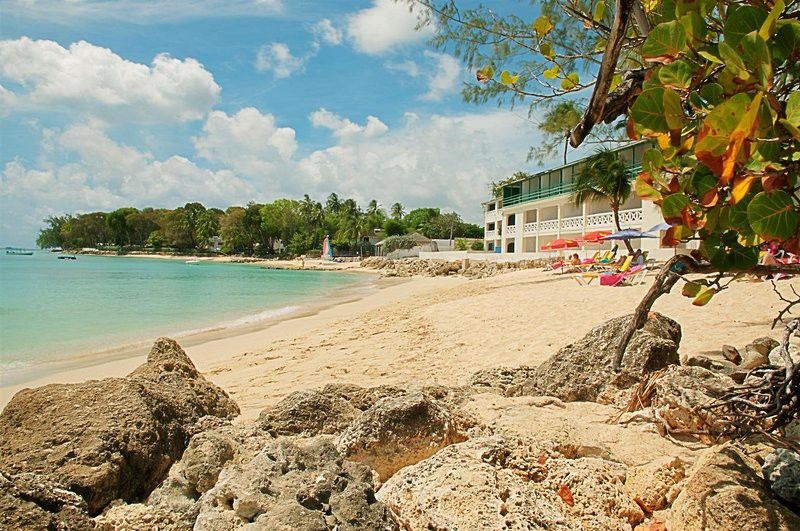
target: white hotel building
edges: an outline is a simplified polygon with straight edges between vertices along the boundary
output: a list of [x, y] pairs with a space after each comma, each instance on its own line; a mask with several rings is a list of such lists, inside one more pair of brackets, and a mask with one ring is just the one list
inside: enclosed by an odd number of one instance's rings
[[[576, 206], [570, 200], [575, 176], [580, 172], [585, 158], [566, 165], [537, 173], [528, 178], [504, 184], [495, 198], [484, 203], [484, 250], [515, 258], [537, 257], [552, 254], [540, 249], [546, 243], [558, 238], [573, 239], [589, 232], [603, 230], [616, 231], [611, 210], [606, 201], [589, 202]], [[644, 231], [664, 221], [659, 210], [652, 202], [642, 200], [634, 193], [619, 210], [621, 228], [631, 228]], [[617, 149], [621, 158], [629, 163], [631, 180], [640, 172], [642, 156], [648, 145], [648, 140], [629, 144]], [[655, 258], [667, 258], [675, 252], [673, 248], [660, 248], [660, 238], [644, 238], [640, 240], [632, 240], [633, 246], [649, 252], [649, 256]], [[600, 245], [587, 245], [586, 250], [606, 249], [611, 247], [613, 241]]]

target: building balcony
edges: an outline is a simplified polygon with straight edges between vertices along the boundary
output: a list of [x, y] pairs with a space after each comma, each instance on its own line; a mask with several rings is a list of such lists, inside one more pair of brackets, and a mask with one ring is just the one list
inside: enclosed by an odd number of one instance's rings
[[[560, 220], [556, 219], [525, 223], [522, 227], [522, 236], [535, 236], [537, 232], [541, 235], [550, 235], [560, 233], [566, 234], [605, 229], [615, 230], [612, 212], [608, 212], [586, 215], [585, 222], [583, 216], [566, 217]], [[643, 212], [640, 208], [619, 211], [620, 223], [624, 226], [636, 225], [641, 224], [643, 217]], [[507, 237], [516, 235], [517, 226], [508, 226], [506, 230]], [[488, 231], [486, 239], [494, 238], [494, 230], [491, 238]]]
[[493, 231], [487, 231], [489, 230], [485, 231], [485, 237], [484, 239], [488, 240], [495, 239], [496, 235], [496, 231], [492, 230]]
[[[571, 182], [524, 193], [505, 195], [503, 198], [503, 206], [504, 208], [545, 199], [558, 196], [571, 194], [574, 188], [574, 183]], [[641, 164], [637, 164], [627, 167], [632, 180], [641, 172]]]

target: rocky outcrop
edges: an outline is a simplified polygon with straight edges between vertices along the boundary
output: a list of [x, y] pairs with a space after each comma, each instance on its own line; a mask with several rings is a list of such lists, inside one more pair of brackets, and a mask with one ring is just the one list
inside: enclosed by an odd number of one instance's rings
[[311, 436], [319, 434], [332, 434], [343, 431], [361, 412], [342, 397], [314, 390], [293, 392], [273, 407], [265, 409], [260, 415], [259, 422], [262, 429], [277, 435], [292, 435]]
[[82, 496], [86, 501], [89, 514], [95, 514], [116, 498], [133, 501], [143, 499], [165, 476], [171, 464], [180, 457], [193, 430], [193, 426], [204, 414], [231, 418], [239, 413], [238, 408], [225, 392], [203, 378], [177, 343], [162, 337], [155, 343], [146, 363], [124, 378], [113, 378], [76, 384], [58, 384], [23, 390], [15, 395], [0, 415], [0, 467], [12, 474], [25, 472], [39, 474]]
[[672, 505], [666, 527], [671, 531], [693, 531], [701, 529], [735, 529], [740, 531], [787, 530], [800, 529], [800, 517], [778, 502], [771, 494], [765, 485], [758, 462], [747, 454], [742, 448], [731, 444], [710, 448], [697, 462], [689, 474], [682, 490]]
[[481, 370], [473, 374], [469, 381], [469, 385], [478, 392], [490, 392], [505, 395], [512, 389], [516, 388], [524, 383], [528, 380], [535, 374], [536, 368], [528, 366], [522, 366], [518, 367], [497, 367]]
[[778, 448], [772, 452], [765, 458], [762, 470], [765, 478], [773, 492], [786, 503], [796, 509], [800, 509], [800, 457], [796, 452], [783, 448]]
[[648, 464], [628, 469], [625, 484], [625, 492], [648, 514], [665, 508], [672, 502], [679, 491], [676, 486], [685, 476], [684, 464], [679, 458], [657, 460]]
[[414, 392], [379, 400], [350, 425], [339, 437], [337, 445], [340, 452], [348, 459], [366, 464], [378, 473], [382, 482], [402, 467], [419, 462], [447, 445], [462, 441], [466, 438], [449, 409], [422, 392]]
[[627, 316], [613, 319], [593, 329], [576, 343], [565, 346], [537, 368], [531, 378], [508, 392], [512, 395], [551, 395], [567, 401], [609, 401], [614, 392], [639, 384], [643, 373], [652, 372], [679, 363], [678, 348], [681, 337], [680, 325], [674, 321], [657, 313], [652, 313], [642, 329], [638, 330], [633, 336], [626, 351], [620, 373], [615, 373], [612, 368], [614, 354], [619, 338], [632, 316]]
[[22, 530], [54, 530], [87, 531], [95, 529], [94, 523], [86, 513], [86, 503], [79, 495], [64, 489], [58, 484], [46, 478], [33, 474], [25, 473], [14, 476], [6, 476], [0, 472], [0, 529], [11, 531]]
[[549, 264], [553, 260], [540, 259], [509, 262], [496, 262], [484, 260], [466, 259], [453, 261], [412, 258], [396, 259], [390, 259], [383, 257], [371, 257], [362, 260], [360, 264], [362, 267], [381, 271], [382, 275], [387, 277], [436, 276], [460, 275], [469, 278], [485, 278], [501, 273], [519, 270], [541, 268]]
[[376, 496], [394, 511], [405, 529], [540, 529], [555, 530], [578, 529], [629, 529], [644, 518], [643, 512], [624, 492], [625, 466], [598, 458], [567, 459], [550, 454], [529, 441], [509, 440], [496, 436], [477, 438], [447, 447], [425, 460], [401, 470], [385, 483]]
[[657, 414], [667, 425], [670, 429], [689, 432], [706, 432], [711, 436], [722, 431], [722, 426], [713, 411], [703, 409], [736, 385], [732, 379], [724, 375], [700, 367], [688, 366], [672, 366], [655, 381], [655, 390], [651, 403]]

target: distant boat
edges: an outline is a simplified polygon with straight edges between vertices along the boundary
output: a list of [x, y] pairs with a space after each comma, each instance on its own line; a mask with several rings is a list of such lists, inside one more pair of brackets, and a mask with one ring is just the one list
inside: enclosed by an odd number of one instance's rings
[[27, 251], [15, 249], [8, 249], [10, 250], [6, 250], [6, 254], [9, 255], [26, 256], [30, 256], [34, 254], [32, 251]]
[[188, 259], [190, 260], [186, 260], [185, 263], [191, 265], [199, 264], [200, 262], [199, 260], [195, 259]]
[[77, 257], [73, 255], [63, 255], [56, 257], [60, 260], [77, 260]]

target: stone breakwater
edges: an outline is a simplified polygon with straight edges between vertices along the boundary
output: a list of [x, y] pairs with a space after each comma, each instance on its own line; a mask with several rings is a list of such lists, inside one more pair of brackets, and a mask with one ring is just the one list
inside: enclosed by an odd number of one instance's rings
[[403, 277], [424, 276], [428, 277], [458, 275], [474, 279], [490, 277], [497, 274], [519, 270], [543, 268], [553, 261], [546, 259], [524, 260], [513, 262], [496, 262], [466, 259], [453, 261], [429, 259], [407, 258], [394, 260], [382, 257], [372, 257], [361, 260], [361, 267], [380, 271], [383, 277]]
[[[697, 450], [693, 464], [675, 455], [647, 450], [647, 460], [633, 463], [622, 454], [587, 441], [568, 426], [581, 421], [580, 415], [565, 422], [566, 410], [604, 403], [616, 414], [624, 410], [643, 375], [655, 375], [651, 404], [665, 424], [693, 426], [699, 405], [711, 400], [725, 375], [704, 368], [679, 365], [680, 325], [656, 313], [631, 341], [621, 373], [612, 371], [610, 352], [630, 317], [615, 318], [561, 349], [539, 367], [502, 367], [475, 373], [463, 387], [427, 385], [363, 387], [338, 383], [292, 393], [248, 423], [231, 422], [240, 410], [228, 395], [199, 374], [180, 346], [170, 339], [159, 338], [144, 364], [125, 377], [68, 385], [51, 385], [19, 392], [0, 415], [0, 529], [213, 531], [244, 529], [287, 530], [594, 530], [797, 529], [797, 455], [786, 450], [776, 452], [762, 443], [724, 443]], [[548, 431], [534, 421], [537, 411], [548, 408], [561, 416], [558, 430]], [[504, 429], [503, 414], [531, 427], [527, 435]], [[475, 407], [488, 397], [501, 405], [489, 412]], [[632, 435], [663, 441], [652, 431]]]

